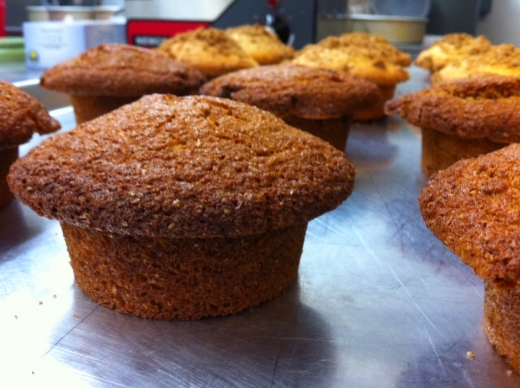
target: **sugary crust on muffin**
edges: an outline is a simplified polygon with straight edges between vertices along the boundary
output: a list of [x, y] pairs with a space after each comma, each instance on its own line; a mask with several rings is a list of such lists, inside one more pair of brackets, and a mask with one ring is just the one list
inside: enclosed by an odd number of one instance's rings
[[387, 61], [393, 64], [406, 67], [411, 65], [411, 55], [401, 51], [387, 41], [386, 38], [376, 34], [363, 33], [359, 32], [354, 32], [345, 34], [338, 37], [330, 36], [318, 42], [318, 45], [329, 48], [354, 47], [361, 47], [370, 50], [379, 55]]
[[450, 64], [432, 75], [432, 83], [436, 84], [442, 82], [449, 80], [463, 78], [474, 75], [493, 74], [515, 76], [520, 76], [520, 49], [510, 44], [503, 44], [498, 46], [494, 46], [487, 50], [481, 53], [468, 56], [457, 62]]
[[415, 61], [416, 65], [435, 72], [452, 63], [455, 63], [467, 56], [479, 54], [489, 50], [492, 46], [491, 42], [483, 35], [476, 37], [466, 33], [455, 33], [448, 34], [444, 37], [435, 41], [430, 47], [420, 52]]
[[46, 108], [36, 99], [15, 86], [7, 82], [0, 81], [0, 116], [2, 119], [0, 122], [0, 149], [15, 147], [28, 141], [32, 137], [33, 133], [46, 134], [57, 131], [61, 126], [59, 122], [50, 116]]
[[258, 66], [258, 62], [253, 59], [249, 54], [244, 51], [236, 41], [231, 38], [222, 30], [214, 28], [199, 28], [199, 29], [178, 34], [163, 42], [157, 49], [170, 57], [178, 59], [189, 63], [201, 71], [206, 77], [211, 78], [236, 70]]
[[291, 59], [294, 55], [294, 47], [285, 44], [274, 34], [270, 32], [261, 24], [243, 25], [236, 27], [230, 27], [225, 30], [226, 34], [236, 41], [241, 47], [245, 51], [255, 59], [261, 65], [275, 64], [287, 59]]
[[40, 82], [42, 87], [52, 90], [82, 96], [102, 96], [139, 97], [145, 94], [158, 93], [169, 93], [179, 95], [194, 94], [205, 80], [202, 74], [192, 66], [181, 61], [170, 58], [158, 51], [122, 44], [103, 44], [96, 48], [89, 49], [80, 55], [53, 67], [43, 73]]
[[396, 84], [408, 80], [409, 76], [408, 72], [400, 66], [395, 65], [387, 61], [380, 55], [372, 50], [361, 47], [350, 46], [346, 47], [329, 48], [314, 44], [309, 44], [295, 54], [295, 58], [290, 62], [297, 64], [314, 67], [319, 67], [326, 68], [338, 71], [344, 71], [351, 75], [371, 81], [379, 85], [385, 85]]
[[282, 118], [293, 115], [309, 119], [324, 119], [341, 117], [359, 110], [372, 107], [380, 98], [380, 93], [376, 85], [370, 82], [331, 70], [298, 65], [280, 64], [247, 69], [227, 74], [217, 78], [205, 84], [201, 89], [201, 94], [230, 98], [237, 101], [241, 101], [268, 111]]
[[520, 77], [512, 77], [493, 75], [471, 77], [442, 83], [420, 91], [406, 95], [398, 99], [387, 102], [385, 108], [387, 114], [398, 114], [412, 124], [422, 127], [427, 127], [450, 134], [471, 138], [487, 138], [496, 142], [508, 143], [520, 141], [520, 112], [518, 108], [520, 101]]
[[449, 248], [459, 256], [463, 262], [471, 266], [477, 275], [487, 281], [503, 286], [518, 284], [520, 280], [520, 210], [520, 145], [513, 144], [497, 151], [471, 159], [462, 160], [449, 167], [434, 174], [420, 194], [419, 201], [422, 215], [428, 228]]
[[305, 222], [336, 207], [349, 196], [353, 188], [354, 168], [343, 153], [322, 140], [289, 126], [272, 114], [240, 102], [204, 96], [178, 97], [167, 95], [149, 95], [133, 103], [79, 126], [74, 130], [49, 139], [14, 164], [8, 177], [11, 189], [20, 200], [41, 215], [83, 227], [122, 234], [175, 237], [229, 237], [253, 234]]

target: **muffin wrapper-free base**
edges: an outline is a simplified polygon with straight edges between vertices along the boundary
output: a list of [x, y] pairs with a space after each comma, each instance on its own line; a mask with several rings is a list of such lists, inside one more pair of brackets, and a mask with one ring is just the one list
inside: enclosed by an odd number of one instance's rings
[[11, 165], [14, 161], [18, 159], [18, 147], [12, 147], [4, 149], [0, 149], [0, 208], [7, 205], [14, 197], [8, 186], [6, 178], [8, 174]]
[[486, 282], [484, 305], [484, 328], [490, 342], [496, 349], [498, 354], [505, 357], [506, 361], [510, 364], [517, 373], [520, 373], [520, 288], [501, 288], [489, 282]]
[[110, 112], [122, 106], [133, 102], [140, 97], [90, 96], [84, 96], [70, 95], [71, 105], [73, 106], [76, 122], [78, 124], [91, 120], [102, 115]]
[[354, 113], [353, 118], [356, 121], [367, 121], [380, 119], [386, 116], [384, 110], [385, 102], [393, 98], [394, 94], [395, 94], [396, 84], [391, 85], [376, 85], [379, 87], [382, 96], [378, 103], [372, 108], [366, 110], [358, 111]]
[[191, 320], [209, 316], [217, 316], [233, 314], [278, 296], [296, 279], [307, 223], [257, 235], [235, 238], [174, 239], [110, 234], [62, 223], [62, 228], [71, 259], [71, 263], [78, 286], [95, 302], [117, 311], [147, 318]]

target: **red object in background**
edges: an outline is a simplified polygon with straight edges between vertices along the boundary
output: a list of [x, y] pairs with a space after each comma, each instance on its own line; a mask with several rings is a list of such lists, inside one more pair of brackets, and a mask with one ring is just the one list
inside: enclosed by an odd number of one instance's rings
[[6, 35], [5, 26], [5, 0], [0, 0], [0, 36], [4, 36]]
[[209, 22], [191, 21], [177, 21], [155, 20], [127, 20], [127, 44], [145, 47], [157, 47], [162, 41], [182, 32], [193, 30], [200, 27], [207, 28], [210, 24]]

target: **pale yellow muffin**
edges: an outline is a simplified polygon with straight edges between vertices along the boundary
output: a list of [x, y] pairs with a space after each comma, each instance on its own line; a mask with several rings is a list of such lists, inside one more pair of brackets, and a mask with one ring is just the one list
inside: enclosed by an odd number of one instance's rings
[[294, 47], [285, 44], [274, 34], [269, 31], [261, 24], [245, 25], [235, 27], [230, 27], [224, 31], [241, 46], [243, 50], [253, 57], [260, 65], [276, 64], [288, 59], [291, 59], [294, 55]]

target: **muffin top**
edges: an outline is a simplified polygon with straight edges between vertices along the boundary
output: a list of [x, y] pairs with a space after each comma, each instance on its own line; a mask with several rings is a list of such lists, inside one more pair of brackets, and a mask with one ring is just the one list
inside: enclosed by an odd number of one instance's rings
[[496, 142], [510, 143], [520, 141], [520, 111], [518, 107], [520, 103], [520, 77], [514, 77], [495, 75], [484, 75], [465, 78], [442, 83], [420, 91], [387, 102], [385, 108], [386, 114], [397, 114], [412, 124], [437, 130], [449, 134], [470, 138], [487, 138]]
[[329, 48], [350, 47], [348, 46], [361, 47], [373, 51], [383, 57], [387, 61], [395, 65], [404, 66], [410, 66], [412, 61], [411, 59], [411, 55], [401, 51], [391, 44], [387, 39], [380, 35], [360, 32], [353, 32], [344, 34], [338, 37], [334, 36], [330, 36], [318, 42], [318, 45]]
[[336, 47], [332, 48], [322, 46], [318, 44], [309, 44], [295, 54], [295, 58], [290, 63], [314, 67], [319, 67], [346, 72], [353, 76], [371, 81], [379, 85], [394, 85], [409, 79], [409, 73], [402, 67], [391, 63], [376, 51], [361, 47], [354, 46]]
[[435, 72], [452, 63], [456, 63], [468, 56], [482, 53], [490, 49], [493, 45], [483, 35], [476, 37], [466, 33], [455, 33], [448, 34], [444, 37], [435, 41], [430, 47], [420, 52], [415, 61], [416, 65], [431, 71]]
[[259, 64], [264, 65], [280, 63], [284, 60], [292, 58], [294, 54], [293, 47], [286, 45], [279, 39], [277, 35], [270, 32], [261, 24], [243, 25], [236, 27], [230, 27], [225, 30], [226, 34], [236, 41], [242, 49], [254, 58]]
[[250, 104], [273, 113], [279, 117], [296, 116], [308, 119], [325, 119], [341, 117], [359, 110], [371, 108], [380, 98], [380, 92], [376, 85], [370, 82], [326, 69], [288, 64], [277, 64], [247, 69], [227, 74], [217, 78], [205, 84], [201, 89], [200, 93], [218, 97], [224, 97]]
[[47, 110], [38, 100], [11, 84], [0, 80], [0, 116], [2, 119], [0, 122], [0, 149], [15, 147], [28, 141], [32, 137], [33, 133], [46, 134], [57, 131], [61, 126], [59, 122], [50, 116]]
[[444, 170], [437, 172], [424, 187], [419, 198], [421, 212], [427, 226], [445, 245], [459, 256], [463, 262], [471, 266], [476, 273], [485, 280], [504, 286], [517, 285], [520, 281], [520, 145], [513, 144], [497, 151], [471, 159], [462, 160]]
[[89, 49], [80, 55], [59, 64], [44, 72], [40, 81], [41, 86], [47, 89], [80, 96], [102, 96], [139, 97], [145, 94], [158, 93], [169, 93], [179, 95], [194, 94], [204, 81], [202, 74], [190, 65], [168, 57], [156, 51], [139, 47], [121, 44], [103, 44], [96, 48]]
[[288, 125], [270, 113], [240, 102], [205, 96], [148, 95], [139, 100], [79, 126], [71, 131], [48, 139], [14, 164], [8, 177], [10, 188], [18, 199], [43, 216], [82, 227], [89, 227], [106, 233], [178, 238], [230, 237], [257, 234], [305, 222], [336, 207], [349, 196], [353, 188], [354, 168], [343, 153], [322, 140]]
[[472, 75], [493, 74], [520, 76], [520, 50], [511, 44], [501, 44], [503, 45], [494, 46], [484, 52], [466, 57], [459, 61], [446, 66], [442, 69], [432, 75], [431, 82], [435, 84], [449, 80], [467, 77]]
[[238, 43], [222, 30], [214, 28], [201, 28], [178, 34], [165, 41], [156, 49], [170, 57], [178, 59], [189, 63], [201, 71], [206, 77], [210, 79], [229, 72], [251, 67], [258, 66], [258, 62], [250, 55], [242, 49]]

